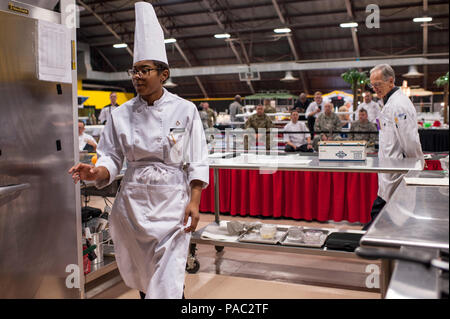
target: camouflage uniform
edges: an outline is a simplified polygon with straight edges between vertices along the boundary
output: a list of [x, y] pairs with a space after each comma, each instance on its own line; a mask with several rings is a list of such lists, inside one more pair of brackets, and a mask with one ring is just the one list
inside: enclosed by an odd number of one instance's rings
[[[255, 133], [258, 133], [258, 129], [261, 128], [266, 128], [266, 149], [270, 149], [270, 138], [269, 129], [273, 127], [272, 121], [270, 119], [266, 114], [261, 115], [253, 114], [247, 120], [245, 124], [245, 129], [249, 128], [253, 128], [255, 131]], [[246, 135], [244, 142], [244, 147], [247, 151], [248, 149], [248, 139]]]
[[213, 127], [216, 123], [216, 115], [214, 111], [211, 109], [209, 108], [206, 110], [207, 116], [208, 127]]
[[332, 131], [333, 134], [327, 133], [321, 133], [315, 136], [313, 142], [313, 146], [316, 151], [318, 150], [318, 143], [321, 139], [321, 135], [325, 134], [328, 140], [341, 140], [340, 134], [334, 134], [336, 132], [340, 132], [342, 127], [342, 123], [338, 116], [334, 113], [332, 113], [328, 116], [324, 113], [320, 113], [319, 117], [316, 120], [314, 126], [314, 132], [328, 132]]
[[[365, 123], [363, 123], [358, 120], [358, 121], [353, 122], [351, 126], [350, 132], [377, 132], [377, 128], [375, 124], [368, 121]], [[349, 134], [351, 140], [364, 140], [369, 142], [369, 144], [374, 144], [378, 139], [378, 135], [376, 134]]]
[[275, 108], [271, 106], [265, 106], [264, 111], [264, 113], [275, 113], [277, 112]]

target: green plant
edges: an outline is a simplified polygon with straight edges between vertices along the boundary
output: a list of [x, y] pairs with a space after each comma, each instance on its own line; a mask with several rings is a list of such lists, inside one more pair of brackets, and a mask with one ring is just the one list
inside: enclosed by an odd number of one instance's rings
[[448, 124], [448, 104], [449, 84], [449, 72], [446, 73], [446, 74], [436, 79], [434, 83], [439, 87], [445, 86], [444, 87], [444, 106], [443, 110], [444, 116], [444, 123], [447, 124]]
[[352, 89], [353, 97], [353, 111], [357, 109], [358, 95], [358, 88], [364, 88], [367, 83], [368, 85], [370, 80], [367, 75], [366, 71], [361, 72], [355, 69], [351, 69], [341, 75], [344, 81], [350, 84]]

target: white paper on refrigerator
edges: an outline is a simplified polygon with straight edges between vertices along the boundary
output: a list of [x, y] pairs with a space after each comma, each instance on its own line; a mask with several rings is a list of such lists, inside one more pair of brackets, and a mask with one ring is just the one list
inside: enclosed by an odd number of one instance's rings
[[37, 20], [37, 76], [39, 80], [64, 83], [72, 83], [71, 60], [71, 50], [70, 31], [67, 27], [63, 25], [41, 20]]

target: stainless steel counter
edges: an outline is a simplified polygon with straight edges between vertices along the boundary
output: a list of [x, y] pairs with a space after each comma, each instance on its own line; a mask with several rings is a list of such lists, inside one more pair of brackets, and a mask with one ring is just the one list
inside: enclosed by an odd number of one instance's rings
[[252, 170], [256, 169], [267, 170], [311, 171], [345, 172], [396, 173], [406, 173], [409, 171], [420, 171], [422, 168], [420, 161], [408, 158], [399, 160], [395, 160], [385, 159], [381, 160], [376, 157], [369, 157], [364, 161], [359, 162], [329, 161], [319, 161], [318, 156], [301, 156], [297, 154], [281, 155], [267, 155], [245, 154], [239, 154], [235, 157], [227, 158], [217, 158], [217, 153], [214, 158], [209, 157], [209, 164], [211, 168], [232, 169], [245, 169]]
[[[405, 261], [398, 261], [395, 266], [386, 296], [386, 299], [435, 299], [439, 298], [439, 284], [438, 269], [433, 267], [427, 268], [421, 264]], [[416, 253], [419, 252], [433, 256], [436, 258], [439, 256], [439, 251], [435, 249], [401, 247], [400, 252], [405, 253], [412, 250]]]
[[[406, 246], [432, 248], [449, 250], [449, 198], [448, 187], [426, 186], [407, 186], [403, 180], [395, 192], [393, 196], [380, 213], [378, 217], [361, 240], [362, 245], [399, 248], [401, 246]], [[430, 176], [443, 174], [439, 172], [421, 172], [420, 174], [416, 173], [410, 173], [409, 176]]]

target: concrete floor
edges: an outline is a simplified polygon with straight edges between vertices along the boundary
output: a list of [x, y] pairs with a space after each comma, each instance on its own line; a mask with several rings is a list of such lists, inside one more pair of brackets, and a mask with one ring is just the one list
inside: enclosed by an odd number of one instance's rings
[[[262, 298], [279, 299], [380, 299], [379, 289], [367, 289], [365, 283], [369, 275], [366, 271], [366, 267], [370, 264], [379, 265], [379, 262], [360, 259], [353, 259], [295, 254], [289, 253], [226, 247], [222, 252], [217, 253], [213, 245], [197, 245], [197, 258], [200, 263], [200, 270], [194, 274], [186, 273], [185, 284], [185, 298], [190, 299], [258, 299]], [[245, 217], [221, 216], [222, 220], [241, 220], [246, 222], [259, 221], [266, 223], [326, 227], [346, 229], [361, 229], [362, 225], [342, 222], [338, 223], [319, 223], [278, 219], [274, 220]], [[139, 292], [124, 285], [123, 280], [108, 289], [96, 295], [92, 299], [139, 299]], [[213, 214], [202, 213], [198, 229], [207, 225], [215, 219]], [[105, 204], [102, 198], [92, 196], [89, 205], [103, 209]]]

